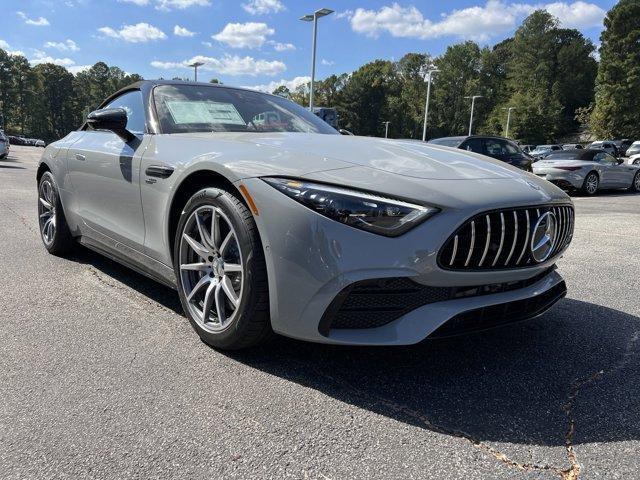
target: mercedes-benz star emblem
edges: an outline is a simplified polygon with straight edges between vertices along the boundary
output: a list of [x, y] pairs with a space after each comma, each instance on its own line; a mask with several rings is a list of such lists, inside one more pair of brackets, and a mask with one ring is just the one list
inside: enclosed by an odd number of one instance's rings
[[534, 260], [539, 263], [543, 262], [548, 259], [552, 252], [555, 244], [557, 232], [557, 221], [555, 215], [551, 212], [545, 212], [538, 220], [533, 230], [533, 233], [531, 241], [531, 253]]

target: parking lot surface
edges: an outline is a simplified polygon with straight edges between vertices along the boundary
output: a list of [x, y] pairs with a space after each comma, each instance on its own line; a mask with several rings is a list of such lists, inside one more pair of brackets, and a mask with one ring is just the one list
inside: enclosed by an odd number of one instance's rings
[[281, 338], [263, 349], [229, 354], [218, 352], [201, 343], [184, 316], [176, 293], [83, 248], [66, 260], [45, 253], [37, 228], [35, 171], [42, 148], [12, 146], [10, 157], [0, 163], [0, 473], [2, 479], [91, 478], [296, 478], [305, 479], [476, 478], [517, 479], [638, 478], [640, 461], [640, 195], [609, 191], [592, 198], [575, 198], [577, 213], [574, 242], [558, 266], [569, 287], [568, 297], [539, 319], [508, 328], [401, 348], [348, 348], [309, 344]]

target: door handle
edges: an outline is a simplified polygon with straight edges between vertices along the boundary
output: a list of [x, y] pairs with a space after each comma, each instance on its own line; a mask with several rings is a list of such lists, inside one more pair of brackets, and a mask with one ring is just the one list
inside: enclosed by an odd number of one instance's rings
[[150, 165], [145, 171], [146, 176], [161, 178], [165, 179], [171, 176], [174, 171], [174, 167], [155, 165]]
[[75, 159], [79, 161], [85, 161], [86, 159], [85, 155], [77, 153], [75, 155]]

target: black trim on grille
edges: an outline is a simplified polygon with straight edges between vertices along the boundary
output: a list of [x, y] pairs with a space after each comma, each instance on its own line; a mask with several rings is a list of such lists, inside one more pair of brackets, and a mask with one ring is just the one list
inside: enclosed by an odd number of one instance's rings
[[574, 210], [572, 205], [546, 205], [494, 210], [479, 214], [469, 219], [450, 236], [438, 254], [438, 266], [446, 270], [481, 271], [510, 269], [528, 267], [537, 264], [531, 253], [531, 241], [534, 229], [539, 218], [547, 212], [553, 212], [557, 221], [557, 237], [552, 251], [547, 260], [553, 259], [567, 247], [572, 239], [574, 226]]
[[554, 270], [555, 265], [528, 279], [524, 280], [478, 286], [452, 287], [433, 287], [420, 284], [406, 277], [367, 280], [354, 283], [341, 291], [327, 308], [319, 324], [319, 332], [327, 337], [330, 329], [363, 329], [383, 326], [422, 306], [433, 303], [455, 299], [473, 297], [505, 292], [520, 289], [534, 284]]
[[432, 333], [428, 338], [443, 338], [476, 331], [480, 331], [530, 319], [541, 315], [548, 310], [557, 302], [565, 296], [567, 292], [566, 283], [562, 281], [550, 289], [534, 297], [510, 302], [493, 305], [464, 312], [450, 319]]

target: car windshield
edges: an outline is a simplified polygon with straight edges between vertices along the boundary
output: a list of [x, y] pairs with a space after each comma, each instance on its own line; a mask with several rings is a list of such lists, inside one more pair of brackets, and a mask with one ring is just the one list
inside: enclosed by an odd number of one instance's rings
[[535, 148], [535, 151], [546, 151], [551, 150], [551, 146], [549, 145], [540, 145]]
[[444, 137], [446, 138], [433, 139], [428, 142], [429, 143], [444, 146], [453, 147], [457, 147], [461, 144], [461, 140], [460, 138], [452, 137]]
[[154, 89], [153, 96], [161, 128], [163, 133], [218, 132], [297, 132], [327, 134], [339, 133], [315, 115], [291, 101], [280, 97], [252, 91], [212, 86], [184, 85], [161, 85]]

